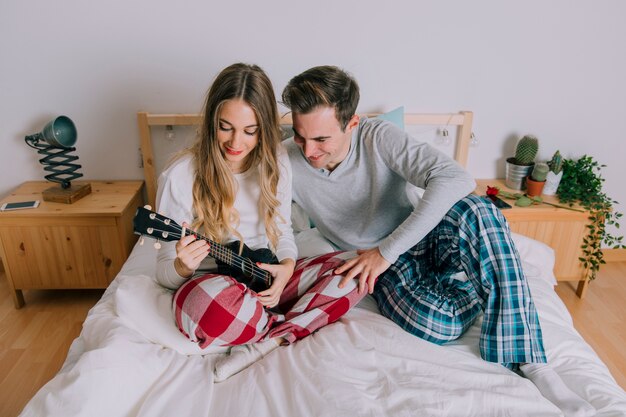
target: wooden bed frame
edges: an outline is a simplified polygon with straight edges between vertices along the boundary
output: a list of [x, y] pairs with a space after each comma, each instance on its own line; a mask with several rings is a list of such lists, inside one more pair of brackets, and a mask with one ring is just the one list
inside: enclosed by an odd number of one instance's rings
[[[157, 114], [145, 112], [137, 112], [140, 137], [140, 143], [143, 162], [144, 176], [146, 182], [147, 202], [155, 208], [157, 185], [157, 176], [155, 168], [152, 140], [152, 126], [195, 126], [200, 124], [203, 116], [199, 114]], [[472, 111], [462, 111], [458, 113], [430, 114], [414, 114], [408, 113], [404, 115], [405, 125], [425, 125], [458, 126], [454, 158], [465, 168], [468, 158], [470, 141], [472, 131], [473, 115]], [[291, 125], [292, 121], [290, 112], [281, 118], [281, 125]], [[363, 116], [372, 117], [379, 113], [364, 113]]]

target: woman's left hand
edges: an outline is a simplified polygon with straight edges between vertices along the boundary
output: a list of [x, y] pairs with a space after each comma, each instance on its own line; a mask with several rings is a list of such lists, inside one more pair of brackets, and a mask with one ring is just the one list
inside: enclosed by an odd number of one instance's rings
[[273, 282], [271, 287], [266, 290], [257, 293], [260, 303], [265, 306], [270, 308], [276, 306], [286, 285], [293, 274], [295, 263], [294, 259], [283, 259], [280, 264], [273, 264], [257, 263], [257, 266], [262, 269], [267, 271], [273, 276]]

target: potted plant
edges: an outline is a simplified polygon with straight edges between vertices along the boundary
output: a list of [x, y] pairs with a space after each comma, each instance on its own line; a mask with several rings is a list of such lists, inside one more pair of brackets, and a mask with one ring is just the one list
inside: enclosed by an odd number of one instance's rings
[[508, 158], [506, 161], [506, 172], [505, 183], [507, 187], [516, 190], [522, 190], [525, 186], [525, 179], [529, 174], [534, 164], [534, 160], [538, 151], [538, 139], [534, 136], [530, 135], [526, 135], [517, 142], [515, 157]]
[[526, 194], [531, 197], [538, 196], [542, 194], [546, 180], [547, 175], [550, 169], [547, 163], [539, 162], [534, 165], [531, 175], [527, 178], [526, 183], [527, 189]]
[[601, 168], [606, 166], [601, 165], [590, 156], [584, 155], [578, 160], [563, 159], [563, 175], [557, 193], [560, 201], [571, 206], [576, 202], [584, 207], [589, 213], [588, 235], [584, 238], [582, 246], [583, 256], [579, 258], [588, 272], [588, 279], [594, 280], [601, 264], [604, 264], [602, 248], [603, 243], [612, 248], [626, 248], [622, 242], [623, 236], [616, 237], [606, 230], [606, 225], [613, 225], [619, 229], [618, 221], [622, 214], [613, 210], [613, 206], [616, 202], [609, 197], [603, 192], [602, 187], [604, 180], [601, 175]]
[[563, 159], [558, 149], [548, 163], [550, 169], [547, 175], [546, 180], [543, 191], [543, 194], [548, 195], [555, 195], [556, 193], [563, 174]]

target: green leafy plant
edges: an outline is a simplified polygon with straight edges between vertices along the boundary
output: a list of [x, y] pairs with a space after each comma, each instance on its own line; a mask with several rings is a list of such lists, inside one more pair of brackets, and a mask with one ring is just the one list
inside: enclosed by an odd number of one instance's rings
[[601, 175], [601, 169], [606, 165], [601, 165], [590, 156], [584, 155], [577, 160], [563, 159], [563, 175], [557, 191], [557, 195], [560, 201], [571, 206], [577, 203], [590, 213], [589, 218], [588, 232], [582, 243], [583, 256], [579, 258], [588, 272], [588, 279], [594, 280], [601, 265], [606, 263], [603, 259], [602, 244], [615, 248], [626, 248], [622, 242], [623, 236], [618, 237], [611, 234], [605, 229], [608, 224], [620, 228], [619, 221], [623, 214], [613, 210], [613, 206], [618, 203], [603, 193], [602, 187], [605, 180]]

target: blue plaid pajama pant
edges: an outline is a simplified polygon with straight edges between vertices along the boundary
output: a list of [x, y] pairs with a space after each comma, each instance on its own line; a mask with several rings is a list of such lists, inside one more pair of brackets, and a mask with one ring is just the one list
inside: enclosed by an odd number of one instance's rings
[[[382, 313], [409, 332], [423, 339], [439, 344], [457, 339], [472, 325], [482, 311], [483, 317], [480, 340], [481, 357], [486, 361], [500, 363], [512, 369], [521, 363], [545, 363], [546, 359], [538, 317], [521, 264], [518, 252], [512, 240], [507, 222], [498, 209], [491, 203], [475, 195], [469, 195], [454, 205], [435, 228], [420, 242], [405, 253], [378, 279], [373, 294]], [[467, 280], [456, 279], [455, 275], [462, 271], [467, 276]]]

